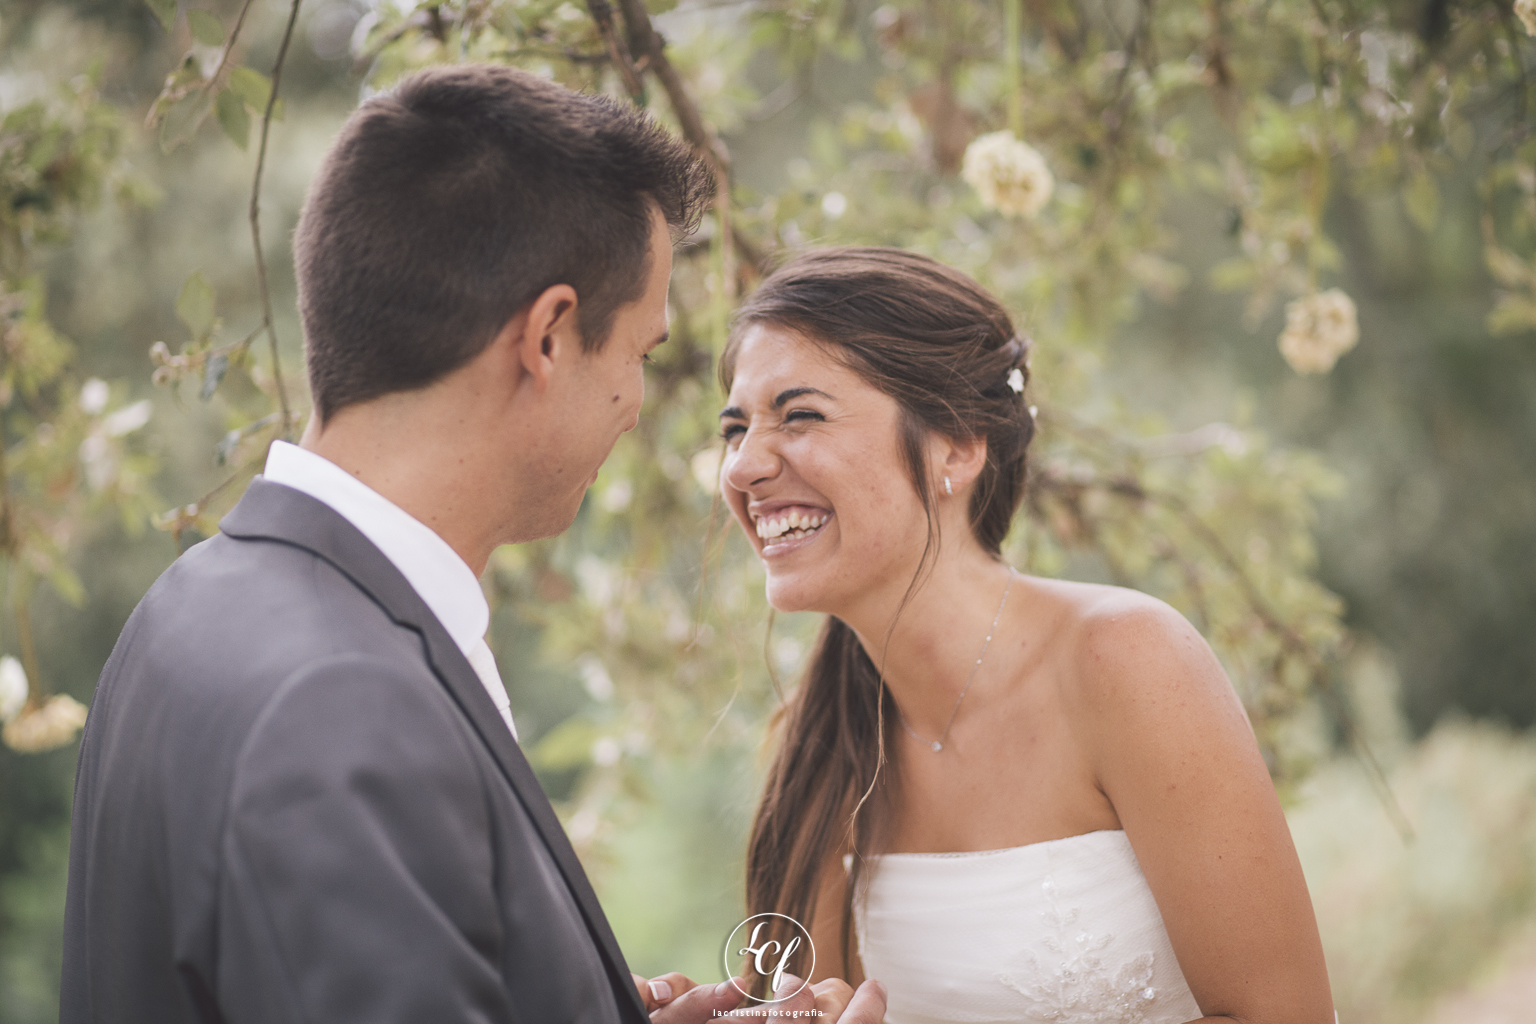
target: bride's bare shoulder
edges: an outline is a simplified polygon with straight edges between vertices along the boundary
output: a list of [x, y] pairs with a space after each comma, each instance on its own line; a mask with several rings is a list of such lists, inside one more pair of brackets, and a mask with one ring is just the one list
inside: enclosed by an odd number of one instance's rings
[[1219, 664], [1200, 634], [1175, 608], [1145, 593], [1118, 586], [1029, 578], [1045, 617], [1052, 622], [1050, 641], [1064, 700], [1077, 709], [1098, 716], [1104, 711], [1103, 702], [1121, 703], [1129, 699], [1146, 700], [1181, 691], [1210, 689], [1214, 685], [1231, 692]]

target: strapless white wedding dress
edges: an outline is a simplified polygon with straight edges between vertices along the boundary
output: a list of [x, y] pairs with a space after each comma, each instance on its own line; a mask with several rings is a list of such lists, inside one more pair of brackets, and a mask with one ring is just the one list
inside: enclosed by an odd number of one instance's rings
[[893, 854], [871, 857], [855, 909], [855, 930], [865, 975], [883, 981], [889, 993], [887, 1024], [1181, 1024], [1202, 1017], [1180, 970], [1152, 895], [1123, 830], [1097, 832], [1003, 850], [950, 854]]

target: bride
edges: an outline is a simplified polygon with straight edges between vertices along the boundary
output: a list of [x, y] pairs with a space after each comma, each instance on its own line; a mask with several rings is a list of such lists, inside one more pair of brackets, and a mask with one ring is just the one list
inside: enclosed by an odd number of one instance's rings
[[813, 980], [878, 978], [889, 988], [889, 1023], [1026, 1021], [1170, 1024], [1192, 1020], [1323, 1024], [1335, 1018], [1309, 894], [1282, 813], [1240, 704], [1209, 647], [1175, 610], [1136, 591], [1025, 576], [1002, 562], [999, 550], [1023, 495], [1032, 414], [1023, 396], [1026, 349], [1000, 305], [968, 277], [921, 256], [889, 248], [841, 248], [803, 254], [772, 275], [739, 311], [723, 362], [723, 495], [764, 564], [772, 607], [828, 615], [804, 678], [778, 720], [777, 746], [747, 854], [749, 911], [781, 913], [807, 925], [818, 953]]

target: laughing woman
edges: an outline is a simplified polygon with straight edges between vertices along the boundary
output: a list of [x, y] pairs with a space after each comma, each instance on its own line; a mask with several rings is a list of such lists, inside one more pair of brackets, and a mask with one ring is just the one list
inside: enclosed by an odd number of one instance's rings
[[773, 608], [827, 614], [806, 674], [778, 721], [777, 749], [749, 843], [748, 894], [751, 912], [777, 911], [808, 925], [818, 953], [816, 979], [877, 977], [889, 987], [889, 1023], [1026, 1021], [1170, 1024], [1192, 1020], [1324, 1024], [1335, 1019], [1312, 908], [1286, 823], [1242, 709], [1216, 659], [1196, 631], [1172, 608], [1132, 590], [1027, 577], [1003, 563], [999, 550], [1023, 495], [1032, 417], [1023, 395], [1026, 350], [1003, 308], [970, 278], [926, 258], [890, 248], [816, 250], [774, 273], [740, 310], [723, 361], [724, 496], [763, 562]]

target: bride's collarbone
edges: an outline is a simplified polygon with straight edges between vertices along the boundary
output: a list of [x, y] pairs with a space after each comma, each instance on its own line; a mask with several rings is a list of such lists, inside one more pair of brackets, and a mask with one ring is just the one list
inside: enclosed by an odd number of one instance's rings
[[[889, 807], [886, 853], [960, 853], [1013, 848], [1103, 830], [1119, 830], [1120, 822], [1113, 806], [1090, 778], [1042, 758], [1038, 762], [1003, 766], [985, 764], [979, 757], [963, 765], [958, 755], [950, 765], [926, 764], [907, 769], [912, 758], [902, 758], [900, 790]], [[933, 756], [936, 760], [952, 752], [946, 749]]]

